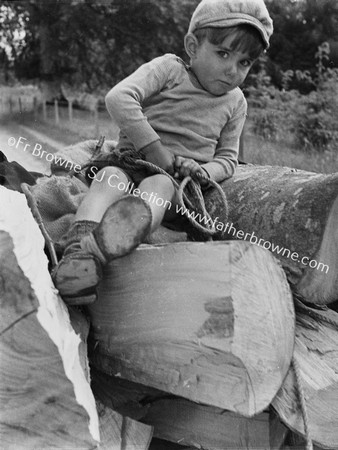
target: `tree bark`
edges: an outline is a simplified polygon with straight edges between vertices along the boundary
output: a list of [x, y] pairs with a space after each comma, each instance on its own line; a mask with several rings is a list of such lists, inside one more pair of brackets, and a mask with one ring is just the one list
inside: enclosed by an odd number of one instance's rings
[[[294, 355], [299, 364], [301, 383], [304, 393], [309, 422], [310, 437], [321, 447], [338, 449], [338, 429], [337, 425], [338, 411], [338, 313], [331, 310], [316, 310], [297, 303], [296, 318], [297, 316], [295, 347]], [[298, 395], [294, 370], [291, 367], [282, 387], [273, 401], [272, 404], [282, 420], [288, 427], [304, 436], [304, 425]]]
[[211, 190], [205, 195], [207, 209], [214, 219], [218, 233], [215, 239], [244, 239], [271, 250], [274, 256], [280, 259], [289, 281], [297, 292], [305, 297], [307, 302], [325, 304], [338, 300], [338, 174], [326, 175], [313, 173], [282, 167], [248, 165], [239, 167], [234, 177], [225, 181], [221, 185], [228, 198], [229, 208], [229, 215], [226, 219], [225, 209], [216, 192]]
[[283, 271], [271, 255], [258, 247], [243, 242], [215, 243], [182, 242], [174, 244], [153, 246], [143, 244], [131, 254], [113, 261], [107, 266], [98, 291], [98, 301], [88, 307], [91, 317], [95, 350], [90, 353], [91, 362], [102, 371], [115, 375], [196, 401], [228, 409], [245, 416], [253, 416], [268, 406], [280, 387], [290, 364], [294, 342], [294, 312], [291, 293]]

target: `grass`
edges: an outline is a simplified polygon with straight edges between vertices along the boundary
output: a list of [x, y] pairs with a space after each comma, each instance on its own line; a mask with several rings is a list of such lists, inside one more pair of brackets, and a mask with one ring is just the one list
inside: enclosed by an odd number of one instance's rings
[[250, 163], [261, 165], [275, 165], [289, 167], [313, 172], [330, 174], [338, 172], [338, 150], [330, 152], [302, 151], [294, 147], [290, 138], [286, 140], [280, 140], [276, 142], [269, 141], [261, 137], [254, 134], [251, 129], [250, 121], [248, 121], [245, 128], [244, 135], [244, 161]]

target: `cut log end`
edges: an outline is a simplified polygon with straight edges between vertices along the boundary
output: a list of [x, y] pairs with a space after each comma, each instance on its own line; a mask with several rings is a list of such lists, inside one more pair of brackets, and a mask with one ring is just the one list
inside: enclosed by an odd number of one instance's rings
[[93, 363], [101, 370], [113, 375], [119, 374], [125, 378], [200, 402], [232, 410], [249, 417], [267, 407], [282, 383], [292, 357], [294, 332], [294, 313], [291, 293], [282, 269], [272, 256], [262, 249], [244, 242], [227, 242], [199, 243], [187, 242], [174, 244], [154, 246], [142, 245], [133, 253], [110, 263], [106, 269], [98, 293], [98, 301], [89, 307], [92, 320], [92, 338], [95, 343], [95, 349], [90, 356]]

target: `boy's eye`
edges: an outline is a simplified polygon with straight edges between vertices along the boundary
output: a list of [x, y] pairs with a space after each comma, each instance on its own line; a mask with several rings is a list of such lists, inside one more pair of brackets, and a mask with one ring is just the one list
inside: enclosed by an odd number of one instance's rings
[[245, 67], [250, 67], [252, 65], [252, 61], [250, 60], [244, 60], [240, 63]]
[[227, 58], [229, 56], [229, 52], [221, 50], [220, 50], [217, 52], [220, 57], [223, 58]]

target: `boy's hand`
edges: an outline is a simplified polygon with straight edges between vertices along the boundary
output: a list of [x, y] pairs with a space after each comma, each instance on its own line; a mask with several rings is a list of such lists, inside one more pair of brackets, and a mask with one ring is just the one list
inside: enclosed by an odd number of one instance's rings
[[166, 171], [171, 175], [174, 175], [174, 165], [175, 159], [174, 155], [163, 147], [159, 141], [155, 141], [157, 142], [152, 143], [145, 147], [141, 151], [145, 156], [145, 160], [154, 164], [160, 167]]
[[208, 177], [206, 171], [193, 159], [176, 156], [175, 159], [175, 176], [182, 178], [189, 176], [199, 181], [201, 185], [205, 185], [208, 183], [207, 178]]

